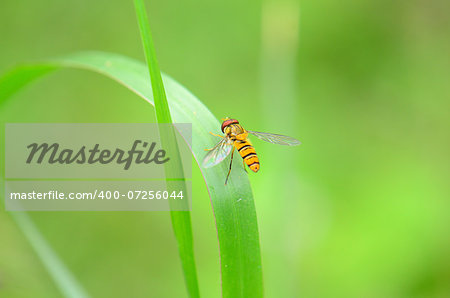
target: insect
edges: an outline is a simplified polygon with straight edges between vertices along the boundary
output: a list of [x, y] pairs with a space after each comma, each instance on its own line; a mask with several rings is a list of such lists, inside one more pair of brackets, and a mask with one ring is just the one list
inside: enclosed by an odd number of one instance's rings
[[243, 166], [246, 171], [245, 164], [255, 173], [260, 169], [260, 164], [258, 156], [252, 144], [248, 138], [248, 133], [264, 141], [275, 144], [291, 146], [299, 145], [301, 143], [297, 139], [283, 135], [260, 132], [252, 131], [248, 131], [241, 126], [238, 120], [226, 117], [222, 122], [221, 129], [225, 135], [223, 136], [212, 133], [211, 134], [222, 138], [213, 149], [206, 149], [208, 152], [203, 160], [203, 167], [208, 168], [216, 165], [221, 162], [231, 153], [231, 159], [227, 176], [225, 182], [226, 186], [231, 171], [234, 151], [237, 150], [243, 159]]

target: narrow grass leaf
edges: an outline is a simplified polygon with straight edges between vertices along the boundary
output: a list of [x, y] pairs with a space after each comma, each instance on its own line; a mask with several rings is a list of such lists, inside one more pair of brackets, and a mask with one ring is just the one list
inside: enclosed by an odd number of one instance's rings
[[61, 261], [41, 234], [26, 212], [11, 212], [10, 214], [33, 248], [39, 258], [61, 292], [64, 297], [73, 298], [80, 298], [89, 297], [85, 291], [65, 265]]
[[[171, 214], [172, 225], [178, 245], [183, 271], [188, 292], [190, 297], [199, 297], [199, 289], [194, 255], [193, 238], [191, 220], [189, 211], [174, 211], [172, 210], [188, 209], [188, 203], [186, 200], [182, 201], [176, 201], [170, 200]], [[161, 75], [156, 56], [156, 52], [154, 46], [147, 15], [145, 5], [143, 0], [134, 0], [135, 6], [144, 52], [148, 66], [155, 108], [158, 123], [173, 123], [171, 116]], [[160, 129], [160, 136], [163, 147], [169, 149], [173, 150], [171, 157], [171, 162], [165, 164], [165, 170], [167, 175], [171, 177], [183, 177], [183, 170], [175, 133], [173, 126], [172, 130]], [[182, 185], [178, 184], [179, 189], [175, 190], [185, 193], [187, 189], [185, 184]], [[167, 182], [168, 191], [171, 183]]]

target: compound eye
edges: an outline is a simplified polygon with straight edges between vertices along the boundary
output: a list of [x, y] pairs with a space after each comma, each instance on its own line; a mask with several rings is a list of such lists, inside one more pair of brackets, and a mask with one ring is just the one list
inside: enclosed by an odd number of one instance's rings
[[225, 121], [222, 124], [222, 132], [224, 132], [224, 129], [228, 126], [232, 124], [238, 124], [239, 122], [235, 119], [229, 119]]

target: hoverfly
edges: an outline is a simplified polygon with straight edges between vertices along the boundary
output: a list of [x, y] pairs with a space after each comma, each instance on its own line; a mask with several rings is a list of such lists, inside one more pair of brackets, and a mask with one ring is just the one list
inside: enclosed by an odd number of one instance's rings
[[203, 167], [208, 168], [216, 165], [221, 162], [231, 153], [231, 159], [227, 176], [225, 182], [226, 185], [230, 174], [233, 160], [233, 155], [236, 148], [243, 159], [243, 166], [246, 171], [245, 164], [254, 172], [258, 172], [260, 165], [259, 159], [253, 146], [248, 138], [248, 134], [251, 134], [264, 141], [275, 144], [291, 146], [299, 145], [301, 143], [297, 139], [283, 135], [252, 131], [248, 131], [242, 127], [237, 119], [231, 119], [227, 117], [222, 121], [221, 129], [225, 136], [218, 135], [211, 132], [211, 134], [222, 138], [213, 149], [206, 149], [208, 152], [203, 160]]

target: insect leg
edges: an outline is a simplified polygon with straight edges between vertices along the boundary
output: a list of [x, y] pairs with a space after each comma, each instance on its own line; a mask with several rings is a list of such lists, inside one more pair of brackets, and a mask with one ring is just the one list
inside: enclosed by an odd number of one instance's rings
[[[225, 137], [223, 136], [222, 136], [215, 134], [211, 132], [208, 132], [211, 134], [215, 136], [217, 136], [223, 138]], [[214, 147], [210, 149], [204, 149], [204, 151], [210, 151], [214, 149]]]
[[229, 176], [230, 175], [232, 166], [233, 158], [235, 148], [234, 146], [231, 154], [231, 159], [228, 173], [225, 181], [225, 185], [227, 185], [227, 183]]
[[246, 164], [244, 158], [243, 160], [243, 166], [246, 173], [248, 173], [248, 172], [246, 168]]
[[211, 135], [216, 136], [222, 138], [223, 138], [225, 137], [217, 134], [212, 133], [214, 132], [209, 132]]

